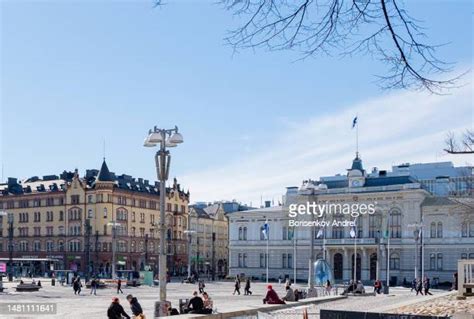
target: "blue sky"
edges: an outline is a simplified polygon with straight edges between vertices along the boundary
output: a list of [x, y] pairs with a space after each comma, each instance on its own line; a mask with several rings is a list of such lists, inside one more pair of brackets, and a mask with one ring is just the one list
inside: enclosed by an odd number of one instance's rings
[[[103, 141], [106, 140], [106, 155], [110, 170], [153, 179], [153, 152], [141, 146], [147, 130], [155, 124], [166, 127], [178, 125], [185, 138], [185, 143], [173, 151], [172, 174], [191, 190], [193, 201], [228, 199], [259, 202], [261, 197], [278, 199], [286, 186], [299, 184], [302, 179], [343, 172], [353, 158], [354, 140], [350, 125], [353, 115], [359, 112], [361, 153], [367, 166], [383, 166], [410, 161], [454, 160], [463, 165], [468, 159], [447, 157], [440, 151], [445, 133], [473, 126], [471, 74], [466, 79], [467, 85], [446, 98], [426, 94], [379, 90], [374, 74], [384, 74], [384, 65], [367, 57], [342, 58], [322, 57], [295, 62], [299, 55], [293, 52], [244, 51], [234, 55], [231, 48], [223, 44], [226, 32], [241, 21], [210, 1], [168, 1], [167, 5], [155, 9], [151, 0], [138, 2], [84, 1], [1, 1], [1, 157], [5, 176], [25, 177], [58, 173], [64, 170], [99, 168], [103, 153]], [[407, 7], [412, 15], [424, 21], [431, 42], [449, 44], [438, 51], [445, 60], [457, 62], [458, 71], [472, 67], [472, 6], [469, 1], [425, 1], [408, 1]]]

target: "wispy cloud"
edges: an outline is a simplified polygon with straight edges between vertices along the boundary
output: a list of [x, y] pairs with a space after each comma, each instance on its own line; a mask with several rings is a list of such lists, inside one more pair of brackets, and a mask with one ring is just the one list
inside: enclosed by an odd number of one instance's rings
[[473, 126], [472, 87], [466, 86], [453, 93], [453, 95], [441, 96], [412, 92], [404, 92], [368, 99], [359, 103], [345, 107], [344, 111], [318, 116], [316, 107], [313, 115], [300, 122], [283, 121], [280, 131], [285, 133], [274, 137], [273, 141], [269, 141], [265, 149], [255, 153], [246, 153], [235, 156], [221, 166], [180, 177], [184, 185], [189, 185], [191, 191], [192, 201], [210, 201], [224, 199], [235, 199], [255, 205], [260, 205], [260, 198], [278, 201], [287, 186], [298, 186], [303, 179], [342, 173], [348, 168], [355, 152], [355, 130], [351, 130], [352, 119], [357, 113], [359, 120], [359, 149], [367, 169], [375, 166], [389, 169], [391, 165], [407, 162], [453, 161], [458, 165], [464, 165], [469, 159], [465, 156], [449, 156], [442, 152], [443, 142], [448, 131], [460, 131]]

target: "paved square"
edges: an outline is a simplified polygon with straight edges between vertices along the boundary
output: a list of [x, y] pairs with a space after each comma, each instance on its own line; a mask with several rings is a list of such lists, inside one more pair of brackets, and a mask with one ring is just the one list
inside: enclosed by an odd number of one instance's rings
[[[25, 292], [15, 292], [14, 286], [18, 283], [4, 283], [7, 293], [0, 294], [0, 303], [12, 302], [57, 303], [57, 314], [40, 316], [20, 316], [24, 318], [66, 318], [70, 319], [81, 318], [105, 318], [107, 310], [113, 296], [118, 296], [126, 312], [131, 315], [129, 305], [125, 298], [126, 294], [132, 294], [138, 298], [148, 318], [153, 318], [154, 304], [159, 298], [159, 288], [145, 286], [137, 287], [123, 287], [123, 294], [117, 295], [114, 288], [101, 289], [97, 291], [97, 296], [91, 295], [89, 289], [83, 289], [81, 295], [74, 295], [73, 289], [69, 286], [51, 286], [50, 280], [42, 280], [43, 288], [38, 292], [29, 293]], [[214, 307], [219, 312], [227, 312], [250, 309], [262, 308], [262, 300], [266, 291], [266, 283], [252, 283], [252, 296], [244, 296], [241, 288], [241, 295], [233, 295], [234, 283], [229, 281], [220, 281], [218, 282], [206, 282], [206, 290], [214, 302]], [[424, 297], [415, 297], [411, 294], [409, 289], [395, 288], [391, 292], [391, 296], [361, 297], [324, 303], [320, 306], [310, 308], [313, 310], [321, 308], [356, 310], [361, 309], [361, 301], [363, 301], [363, 308], [367, 310], [380, 309], [388, 305], [399, 306], [415, 300], [421, 301]], [[178, 299], [191, 297], [193, 291], [197, 290], [197, 284], [184, 284], [177, 282], [173, 282], [168, 285], [168, 300], [172, 301], [172, 306], [178, 308]], [[271, 283], [281, 298], [284, 294], [284, 284]], [[283, 314], [288, 314], [290, 310], [285, 310]], [[435, 296], [441, 292], [434, 291]], [[300, 306], [298, 312], [303, 312]], [[6, 318], [13, 318], [12, 315]]]

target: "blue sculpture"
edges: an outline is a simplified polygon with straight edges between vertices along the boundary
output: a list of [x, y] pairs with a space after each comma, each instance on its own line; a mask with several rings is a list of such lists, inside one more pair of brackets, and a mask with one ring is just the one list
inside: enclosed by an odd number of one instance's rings
[[314, 267], [314, 271], [315, 281], [316, 285], [324, 286], [326, 283], [328, 279], [332, 284], [333, 282], [332, 270], [326, 260], [322, 259], [319, 259], [315, 262]]

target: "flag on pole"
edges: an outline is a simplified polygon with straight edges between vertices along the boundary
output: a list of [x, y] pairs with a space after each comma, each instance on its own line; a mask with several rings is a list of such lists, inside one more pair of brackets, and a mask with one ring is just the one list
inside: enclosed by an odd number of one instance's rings
[[354, 238], [356, 237], [356, 235], [355, 226], [353, 226], [352, 228], [351, 226], [350, 235], [353, 239]]
[[357, 123], [358, 117], [356, 116], [353, 120], [352, 124], [352, 128], [354, 128], [355, 127]]
[[318, 232], [316, 237], [319, 238], [321, 238], [323, 235], [323, 228], [320, 228]]
[[269, 230], [269, 226], [267, 220], [264, 225], [262, 227], [262, 232], [264, 236], [265, 239], [268, 240]]

